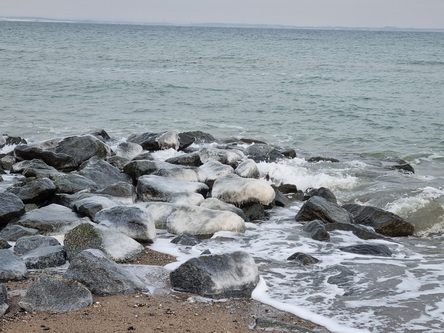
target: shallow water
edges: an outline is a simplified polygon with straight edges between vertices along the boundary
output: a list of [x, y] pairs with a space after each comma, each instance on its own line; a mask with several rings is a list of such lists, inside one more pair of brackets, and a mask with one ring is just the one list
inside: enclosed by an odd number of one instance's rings
[[[209, 132], [221, 140], [247, 137], [265, 141], [276, 146], [296, 149], [298, 158], [277, 163], [259, 163], [261, 173], [276, 184], [291, 183], [302, 189], [324, 186], [332, 190], [342, 204], [354, 202], [376, 206], [393, 212], [415, 224], [416, 236], [393, 241], [368, 241], [387, 245], [395, 253], [392, 258], [364, 257], [341, 252], [337, 247], [362, 242], [345, 232], [334, 232], [331, 243], [316, 242], [306, 236], [293, 218], [302, 204], [297, 203], [286, 209], [273, 209], [270, 220], [260, 224], [250, 224], [245, 235], [218, 235], [193, 249], [191, 255], [198, 255], [205, 247], [221, 253], [239, 248], [251, 252], [256, 259], [272, 300], [282, 302], [288, 310], [327, 317], [339, 325], [376, 332], [442, 332], [444, 312], [444, 253], [442, 248], [444, 224], [444, 122], [442, 93], [444, 89], [444, 33], [417, 32], [296, 30], [178, 27], [12, 22], [0, 22], [0, 104], [0, 132], [24, 137], [32, 142], [104, 128], [117, 142], [134, 133], [172, 129], [180, 131], [199, 130]], [[322, 260], [312, 268], [296, 267], [285, 260], [296, 251], [308, 252]], [[416, 174], [406, 174], [387, 168], [387, 158], [403, 158], [415, 168]], [[309, 163], [307, 158], [318, 155], [337, 158], [340, 162]], [[158, 159], [165, 159], [174, 152], [158, 153]], [[7, 175], [0, 185], [3, 189], [11, 178]]]

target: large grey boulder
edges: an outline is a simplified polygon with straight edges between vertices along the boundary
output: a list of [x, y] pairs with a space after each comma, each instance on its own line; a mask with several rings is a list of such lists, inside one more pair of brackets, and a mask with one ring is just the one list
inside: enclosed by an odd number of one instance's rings
[[145, 209], [150, 216], [154, 223], [156, 228], [161, 229], [166, 229], [166, 223], [169, 216], [180, 206], [179, 204], [162, 202], [148, 202], [145, 207]]
[[156, 237], [155, 223], [148, 212], [136, 206], [115, 206], [110, 208], [104, 209], [97, 213], [94, 218], [94, 222], [107, 227], [111, 230], [117, 230], [138, 241], [147, 242], [153, 242]]
[[127, 174], [131, 176], [133, 180], [137, 180], [140, 176], [147, 175], [151, 174], [159, 170], [163, 169], [167, 169], [171, 167], [175, 167], [177, 166], [170, 163], [159, 161], [147, 160], [141, 159], [131, 161], [124, 166], [123, 171]]
[[34, 235], [29, 236], [25, 236], [18, 239], [15, 244], [13, 250], [16, 254], [23, 255], [32, 251], [40, 247], [55, 246], [60, 245], [59, 241], [55, 238], [46, 236]]
[[200, 149], [199, 152], [200, 159], [204, 164], [210, 161], [217, 161], [223, 164], [226, 164], [231, 166], [234, 168], [242, 161], [246, 159], [246, 157], [242, 151], [235, 149], [223, 149], [206, 147]]
[[166, 169], [161, 169], [153, 173], [155, 175], [187, 181], [201, 182], [204, 183], [207, 178], [205, 172], [197, 167], [185, 166], [175, 165], [174, 167], [164, 168]]
[[178, 165], [192, 166], [196, 166], [197, 167], [201, 165], [202, 165], [199, 154], [198, 152], [191, 152], [193, 153], [188, 153], [181, 155], [172, 157], [166, 160], [165, 162]]
[[84, 162], [93, 157], [96, 157], [101, 159], [105, 159], [111, 155], [111, 150], [107, 145], [97, 138], [91, 135], [85, 135], [83, 136], [75, 136], [67, 137], [62, 140], [56, 145], [55, 149], [55, 153], [64, 154], [71, 156], [75, 163], [79, 165]]
[[0, 193], [0, 229], [6, 226], [9, 222], [13, 222], [17, 220], [21, 216], [25, 213], [25, 206], [23, 202], [14, 194], [10, 193]]
[[209, 190], [208, 186], [199, 182], [193, 182], [180, 180], [172, 178], [168, 178], [154, 175], [148, 175], [139, 177], [136, 189], [138, 199], [142, 201], [163, 201], [168, 202], [174, 194], [187, 193], [199, 193], [205, 198]]
[[27, 253], [20, 258], [25, 264], [28, 269], [42, 269], [50, 267], [55, 267], [60, 266], [65, 264], [66, 260], [66, 253], [63, 246], [59, 245], [49, 246], [39, 247]]
[[131, 159], [135, 157], [139, 154], [143, 152], [143, 147], [139, 144], [131, 142], [122, 142], [116, 147], [115, 152], [116, 156], [122, 157], [124, 158]]
[[344, 223], [329, 223], [324, 225], [325, 229], [328, 231], [340, 230], [343, 231], [349, 231], [353, 233], [357, 237], [364, 240], [375, 239], [389, 239], [384, 236], [373, 231], [373, 228], [361, 225]]
[[308, 222], [304, 225], [303, 230], [306, 232], [310, 233], [310, 237], [315, 240], [322, 241], [328, 241], [330, 240], [330, 236], [325, 227], [325, 223], [319, 220], [314, 220], [309, 222]]
[[93, 220], [94, 220], [96, 214], [103, 209], [109, 208], [117, 205], [117, 202], [105, 196], [94, 195], [92, 196], [84, 197], [84, 198], [77, 200], [73, 202], [73, 207], [75, 211], [84, 216], [86, 216]]
[[181, 265], [175, 270], [170, 273], [171, 286], [176, 290], [198, 294], [205, 297], [217, 298], [236, 297], [249, 297], [259, 281], [259, 275], [257, 267], [251, 255], [245, 252], [240, 251], [227, 254], [202, 256], [191, 259]]
[[64, 277], [76, 280], [87, 286], [90, 291], [94, 294], [105, 296], [107, 295], [128, 294], [139, 292], [146, 291], [147, 287], [133, 274], [107, 257], [102, 251], [95, 249], [88, 249], [81, 252], [72, 259], [68, 268], [64, 275]]
[[66, 171], [71, 171], [75, 169], [77, 165], [73, 158], [67, 154], [52, 152], [54, 151], [44, 150], [37, 146], [23, 145], [19, 145], [15, 147], [14, 152], [15, 156], [20, 160], [25, 160], [40, 159], [48, 165], [53, 167], [59, 170]]
[[118, 182], [124, 182], [131, 183], [132, 181], [130, 177], [127, 174], [123, 173], [117, 168], [113, 166], [107, 162], [103, 160], [95, 160], [87, 163], [79, 173], [81, 175], [95, 182], [100, 190], [101, 189], [114, 184]]
[[16, 173], [21, 173], [27, 177], [44, 178], [48, 178], [53, 179], [62, 173], [53, 167], [48, 165], [40, 159], [34, 159], [32, 160], [27, 160], [14, 164], [11, 169], [11, 172]]
[[206, 198], [200, 205], [200, 207], [210, 209], [216, 210], [229, 211], [234, 213], [238, 215], [247, 222], [247, 218], [243, 210], [239, 208], [232, 204], [226, 203], [218, 199], [214, 198]]
[[409, 236], [413, 234], [414, 230], [413, 224], [403, 219], [399, 216], [395, 214], [373, 206], [363, 206], [356, 204], [350, 204], [342, 206], [353, 216], [354, 223], [370, 226], [374, 228], [376, 232], [386, 236], [394, 237]]
[[319, 187], [321, 188], [312, 189], [308, 190], [304, 197], [305, 200], [309, 200], [308, 199], [314, 196], [320, 196], [329, 201], [336, 204], [337, 203], [337, 199], [333, 192], [329, 189], [324, 187]]
[[144, 246], [122, 233], [100, 225], [95, 225], [91, 223], [83, 223], [65, 234], [64, 244], [68, 259], [71, 260], [80, 252], [87, 249], [98, 249], [104, 252], [108, 257], [117, 262], [123, 262], [132, 261], [145, 252]]
[[359, 244], [355, 245], [352, 245], [338, 248], [342, 251], [357, 254], [366, 255], [373, 255], [378, 256], [391, 257], [392, 256], [392, 252], [386, 245], [380, 244]]
[[213, 186], [212, 193], [212, 197], [216, 198], [222, 201], [240, 206], [245, 204], [258, 203], [266, 206], [272, 204], [275, 197], [275, 191], [266, 181], [257, 179], [246, 179], [234, 174], [231, 174], [217, 179]]
[[7, 291], [5, 286], [0, 284], [0, 317], [4, 315], [8, 309], [9, 307], [8, 302]]
[[98, 185], [93, 181], [81, 175], [77, 174], [62, 174], [53, 181], [56, 187], [56, 193], [62, 193], [73, 194], [83, 190], [96, 189]]
[[215, 181], [217, 179], [226, 175], [234, 173], [234, 169], [230, 165], [222, 164], [222, 163], [218, 161], [213, 160], [207, 162], [199, 167], [204, 173], [205, 173], [207, 182], [211, 183]]
[[28, 271], [25, 264], [16, 256], [8, 249], [2, 249], [0, 252], [0, 282], [13, 281], [26, 279], [28, 276]]
[[148, 132], [138, 135], [131, 135], [126, 141], [136, 143], [142, 146], [144, 150], [163, 150], [172, 148], [178, 150], [180, 146], [179, 137], [179, 133], [172, 131], [165, 131], [167, 132], [153, 133]]
[[221, 211], [203, 208], [198, 206], [180, 205], [167, 217], [166, 224], [166, 228], [170, 233], [179, 234], [188, 233], [194, 235], [211, 235], [220, 231], [243, 232], [245, 231], [245, 221], [238, 215], [232, 212], [226, 211]]
[[276, 149], [266, 144], [260, 143], [256, 143], [247, 147], [244, 151], [245, 155], [256, 162], [274, 162], [280, 159], [286, 158]]
[[7, 192], [12, 193], [16, 195], [26, 204], [33, 203], [38, 205], [43, 204], [49, 200], [54, 195], [56, 191], [56, 187], [50, 179], [46, 178], [40, 178], [26, 183], [22, 186], [8, 188]]
[[131, 200], [131, 201], [135, 200], [136, 197], [135, 186], [129, 183], [120, 181], [102, 189], [94, 191], [94, 193], [102, 195], [108, 195], [114, 197], [123, 198], [127, 198]]
[[70, 208], [56, 204], [52, 204], [47, 206], [29, 211], [20, 218], [17, 224], [30, 228], [38, 229], [42, 233], [50, 234], [55, 233], [62, 233], [74, 227], [82, 222], [82, 219], [77, 216]]
[[260, 177], [260, 173], [256, 163], [255, 161], [251, 159], [247, 159], [239, 164], [234, 171], [235, 173], [241, 177], [246, 178], [253, 178], [257, 179]]
[[15, 241], [21, 237], [26, 236], [34, 235], [38, 234], [38, 230], [37, 229], [29, 228], [14, 224], [8, 224], [5, 228], [0, 231], [0, 239], [3, 239], [9, 241]]
[[76, 281], [57, 276], [53, 276], [42, 274], [37, 279], [29, 288], [26, 294], [19, 303], [20, 307], [29, 312], [43, 312], [58, 313], [77, 310], [92, 304], [92, 294], [84, 285]]
[[352, 223], [352, 218], [350, 214], [345, 209], [340, 206], [336, 204], [331, 202], [324, 198], [319, 196], [315, 196], [307, 200], [301, 208], [295, 217], [295, 220], [302, 222], [316, 220], [320, 220], [326, 223], [333, 223], [337, 222], [342, 223]]

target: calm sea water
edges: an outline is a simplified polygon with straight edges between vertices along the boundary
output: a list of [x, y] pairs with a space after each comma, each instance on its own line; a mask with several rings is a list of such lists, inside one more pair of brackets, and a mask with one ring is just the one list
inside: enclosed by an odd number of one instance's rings
[[[351, 234], [335, 232], [331, 244], [315, 242], [304, 236], [292, 219], [301, 205], [274, 210], [270, 222], [249, 226], [246, 235], [220, 235], [200, 246], [226, 252], [226, 239], [231, 237], [230, 250], [236, 247], [252, 252], [258, 262], [270, 296], [301, 316], [304, 309], [352, 328], [376, 332], [444, 332], [444, 302], [444, 170], [444, 34], [428, 32], [355, 31], [258, 29], [75, 24], [18, 22], [0, 22], [0, 132], [25, 137], [31, 142], [103, 128], [118, 141], [134, 133], [167, 130], [203, 130], [221, 139], [248, 137], [263, 140], [273, 145], [297, 149], [298, 159], [278, 163], [260, 163], [260, 169], [276, 183], [293, 183], [303, 190], [312, 187], [326, 186], [332, 189], [341, 203], [356, 202], [373, 205], [395, 212], [415, 224], [416, 236], [386, 243], [396, 255], [390, 259], [356, 256], [340, 252], [337, 247], [361, 242]], [[295, 267], [286, 262], [287, 256], [298, 251], [307, 252], [321, 259], [321, 263], [310, 269]], [[405, 174], [384, 168], [387, 158], [406, 159], [416, 170], [416, 174]], [[308, 163], [306, 158], [319, 155], [338, 158], [340, 163]], [[328, 277], [349, 273], [348, 283], [339, 285], [328, 283]], [[168, 152], [157, 156], [161, 159], [168, 157]]]

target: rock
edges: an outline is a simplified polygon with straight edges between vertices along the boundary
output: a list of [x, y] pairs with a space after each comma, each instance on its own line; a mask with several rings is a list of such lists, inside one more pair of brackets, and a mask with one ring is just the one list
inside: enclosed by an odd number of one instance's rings
[[16, 256], [8, 249], [2, 249], [0, 252], [0, 282], [14, 281], [26, 279], [28, 276], [28, 271], [25, 264]]
[[53, 276], [42, 274], [37, 279], [29, 288], [26, 294], [19, 303], [20, 307], [29, 312], [43, 312], [58, 313], [77, 310], [92, 304], [92, 294], [85, 286], [78, 282], [70, 279], [66, 279], [58, 276]]
[[189, 205], [198, 206], [204, 201], [204, 197], [200, 194], [196, 193], [187, 193], [186, 192], [182, 193], [173, 194], [169, 197], [168, 201], [169, 203], [173, 203], [181, 205]]
[[284, 194], [294, 194], [298, 192], [297, 186], [293, 184], [283, 184], [276, 187], [277, 190]]
[[50, 179], [46, 178], [41, 178], [25, 183], [25, 185], [17, 187], [11, 187], [6, 192], [13, 193], [21, 199], [23, 203], [27, 204], [32, 203], [39, 205], [43, 204], [50, 200], [56, 191], [56, 187]]
[[243, 219], [234, 213], [226, 211], [220, 211], [208, 209], [196, 206], [188, 206], [182, 205], [177, 207], [176, 207], [166, 220], [166, 227], [169, 233], [178, 234], [188, 233], [194, 235], [212, 235], [219, 231], [245, 232], [245, 223]]
[[296, 261], [300, 264], [305, 266], [307, 265], [311, 265], [315, 264], [319, 262], [319, 259], [307, 254], [299, 252], [297, 252], [288, 257], [287, 260], [292, 261]]
[[295, 150], [293, 149], [285, 149], [287, 150], [283, 150], [282, 149], [281, 154], [287, 158], [293, 159], [297, 157], [297, 154]]
[[143, 151], [143, 152], [134, 157], [132, 160], [154, 160], [154, 157], [153, 157], [151, 152], [149, 151]]
[[213, 185], [212, 196], [222, 201], [240, 206], [241, 205], [251, 203], [259, 203], [263, 205], [268, 205], [272, 204], [275, 197], [275, 191], [266, 181], [254, 179], [246, 179], [233, 174], [231, 174], [217, 179]]
[[44, 150], [36, 146], [20, 145], [14, 148], [14, 152], [15, 156], [20, 160], [25, 160], [40, 159], [48, 165], [53, 167], [59, 170], [66, 171], [71, 171], [76, 169], [77, 165], [73, 158], [66, 154], [60, 153], [56, 153], [52, 151]]
[[390, 249], [386, 246], [381, 244], [377, 245], [369, 244], [356, 244], [358, 245], [353, 245], [339, 248], [341, 251], [358, 254], [365, 255], [370, 255], [387, 257], [391, 257], [392, 253]]
[[2, 317], [7, 311], [9, 307], [8, 303], [7, 290], [5, 286], [4, 285], [0, 285], [0, 317]]
[[208, 183], [212, 184], [215, 180], [223, 176], [234, 173], [234, 169], [230, 166], [225, 164], [223, 164], [217, 161], [209, 161], [199, 167], [205, 174], [207, 183]]
[[56, 204], [52, 204], [47, 206], [37, 209], [28, 212], [21, 217], [17, 223], [22, 226], [39, 230], [42, 233], [55, 233], [57, 234], [62, 233], [67, 230], [74, 227], [83, 221], [69, 208]]
[[120, 181], [120, 182], [115, 183], [104, 188], [100, 190], [94, 191], [94, 193], [101, 195], [109, 195], [114, 197], [127, 198], [131, 199], [131, 201], [135, 200], [136, 197], [135, 186], [129, 183]]
[[285, 207], [290, 206], [290, 200], [282, 193], [273, 186], [272, 186], [275, 192], [275, 197], [274, 201], [275, 205], [281, 207]]
[[111, 138], [107, 132], [103, 129], [97, 129], [95, 130], [89, 131], [89, 132], [85, 134], [88, 135], [88, 134], [92, 135], [100, 140], [104, 142], [111, 140]]
[[325, 199], [330, 202], [337, 204], [337, 199], [333, 192], [327, 188], [323, 187], [320, 187], [320, 188], [308, 190], [306, 194], [305, 195], [304, 199], [307, 200], [312, 197], [317, 196], [323, 197]]
[[388, 239], [385, 237], [375, 232], [368, 227], [363, 226], [359, 225], [343, 223], [327, 223], [329, 224], [324, 224], [326, 230], [329, 231], [339, 230], [346, 231], [350, 231], [356, 236], [361, 239], [365, 240], [374, 239]]
[[59, 245], [54, 246], [49, 246], [39, 247], [27, 253], [20, 258], [25, 264], [28, 269], [42, 269], [50, 267], [55, 267], [60, 266], [65, 264], [66, 260], [66, 253], [63, 246]]
[[7, 242], [9, 241], [3, 240], [5, 239], [0, 238], [0, 249], [7, 249], [11, 248], [11, 245]]
[[325, 227], [325, 225], [322, 221], [318, 220], [315, 220], [308, 222], [304, 225], [303, 230], [306, 232], [310, 233], [311, 238], [315, 240], [322, 241], [328, 241], [330, 240], [330, 236]]
[[108, 197], [96, 195], [95, 196], [91, 196], [81, 199], [77, 200], [73, 202], [73, 207], [75, 211], [84, 216], [86, 216], [93, 220], [95, 219], [95, 215], [100, 211], [104, 209], [113, 207], [118, 204]]
[[62, 193], [73, 194], [83, 190], [97, 189], [97, 184], [93, 181], [81, 175], [77, 174], [62, 174], [54, 179], [54, 183], [56, 187], [56, 193]]
[[115, 156], [108, 157], [106, 161], [111, 165], [115, 167], [121, 171], [123, 171], [123, 169], [126, 164], [130, 162], [130, 159], [114, 155]]
[[363, 206], [356, 204], [349, 204], [343, 206], [353, 217], [354, 223], [361, 224], [373, 227], [377, 233], [387, 236], [393, 237], [408, 236], [412, 235], [414, 231], [414, 225], [403, 219], [397, 215], [379, 208], [371, 206]]
[[241, 297], [250, 297], [259, 280], [259, 275], [257, 267], [251, 255], [245, 252], [238, 251], [229, 254], [215, 255], [207, 255], [191, 259], [181, 265], [175, 270], [170, 273], [170, 278], [172, 286], [175, 290], [193, 293], [206, 297], [216, 298]]
[[143, 147], [139, 144], [131, 142], [121, 142], [117, 147], [115, 151], [115, 154], [120, 157], [125, 157], [123, 158], [131, 159], [135, 157], [139, 154], [143, 152]]
[[10, 155], [6, 155], [0, 158], [0, 170], [11, 170], [13, 165], [17, 162], [15, 157]]
[[98, 160], [94, 161], [88, 162], [86, 166], [78, 173], [96, 183], [98, 188], [102, 189], [118, 182], [124, 182], [131, 183], [131, 179], [127, 174], [123, 173], [117, 168], [111, 165], [107, 162], [102, 160]]
[[68, 259], [71, 260], [80, 252], [87, 249], [98, 249], [104, 252], [108, 257], [117, 262], [124, 262], [133, 260], [146, 251], [143, 246], [131, 238], [122, 233], [119, 232], [100, 225], [94, 225], [91, 223], [83, 223], [65, 234], [64, 244]]
[[200, 148], [199, 153], [200, 159], [204, 164], [210, 161], [217, 161], [223, 164], [229, 165], [235, 168], [239, 162], [246, 159], [246, 157], [242, 151], [236, 149], [226, 150], [228, 149], [208, 148]]
[[212, 143], [217, 141], [214, 136], [208, 133], [200, 131], [191, 131], [187, 132], [183, 132], [182, 134], [186, 134], [192, 136], [194, 139], [194, 143]]
[[247, 159], [239, 164], [234, 171], [238, 176], [245, 178], [253, 178], [257, 179], [260, 177], [260, 173], [255, 161], [251, 159]]
[[165, 162], [160, 161], [142, 160], [133, 160], [125, 165], [123, 169], [126, 174], [128, 174], [135, 182], [140, 176], [152, 174], [157, 171], [164, 169], [176, 168], [178, 166], [173, 164]]
[[4, 135], [5, 141], [6, 141], [6, 145], [12, 145], [27, 144], [27, 141], [24, 139], [20, 137], [15, 137], [7, 135]]
[[173, 195], [181, 193], [199, 193], [205, 198], [209, 190], [208, 186], [202, 183], [186, 181], [153, 175], [148, 175], [139, 177], [136, 188], [137, 196], [140, 201], [163, 201], [168, 202]]
[[133, 274], [107, 257], [102, 251], [95, 249], [88, 249], [81, 252], [72, 259], [68, 268], [63, 277], [76, 280], [85, 285], [94, 294], [104, 296], [110, 295], [127, 294], [146, 291], [147, 287]]
[[326, 200], [322, 197], [318, 196], [314, 196], [307, 200], [301, 208], [295, 217], [295, 221], [305, 221], [320, 220], [326, 223], [333, 223], [337, 222], [342, 223], [352, 223], [352, 219], [350, 215], [347, 210], [336, 204]]
[[0, 229], [6, 226], [8, 223], [16, 221], [21, 216], [25, 213], [25, 206], [23, 202], [14, 194], [10, 193], [0, 193]]
[[414, 174], [415, 172], [414, 168], [407, 162], [405, 160], [396, 158], [388, 158], [390, 159], [385, 159], [382, 163], [387, 169], [396, 170], [409, 174]]
[[151, 202], [146, 204], [145, 208], [151, 217], [155, 224], [155, 227], [159, 229], [166, 229], [166, 223], [168, 218], [172, 213], [175, 210], [181, 205], [179, 204], [159, 202]]
[[192, 152], [194, 153], [189, 153], [173, 157], [166, 160], [165, 162], [178, 165], [193, 166], [199, 167], [202, 163], [198, 152]]
[[256, 319], [253, 328], [254, 330], [273, 331], [291, 332], [296, 333], [313, 333], [318, 332], [302, 326], [301, 326], [284, 322], [279, 320], [268, 318], [264, 318], [260, 317]]
[[25, 236], [35, 235], [39, 233], [37, 229], [27, 228], [19, 225], [13, 224], [8, 224], [5, 228], [0, 231], [0, 239], [3, 239], [9, 241], [15, 241], [19, 238]]
[[1, 136], [0, 137], [0, 149], [4, 147], [6, 144], [6, 139], [3, 135]]
[[53, 179], [60, 175], [60, 172], [55, 168], [48, 165], [41, 160], [37, 159], [34, 159], [29, 161], [28, 160], [16, 163], [12, 167], [11, 172], [16, 173], [22, 173], [26, 177], [44, 178], [48, 178]]
[[102, 210], [95, 215], [94, 220], [98, 224], [106, 226], [111, 230], [117, 230], [138, 241], [153, 243], [156, 237], [156, 231], [154, 222], [148, 212], [136, 206], [115, 206], [110, 208]]
[[197, 167], [181, 166], [177, 165], [176, 167], [171, 167], [167, 169], [160, 169], [152, 174], [164, 177], [177, 179], [187, 181], [200, 182], [205, 183], [207, 178], [205, 172]]
[[247, 220], [246, 216], [242, 209], [239, 208], [232, 204], [229, 204], [215, 198], [206, 198], [200, 205], [200, 207], [205, 208], [211, 209], [215, 210], [228, 211], [232, 212], [238, 215], [247, 222]]
[[338, 159], [325, 157], [318, 156], [316, 157], [312, 157], [307, 160], [307, 161], [311, 163], [324, 162], [329, 162], [336, 163], [340, 161]]
[[266, 145], [266, 142], [259, 140], [255, 139], [243, 138], [242, 138], [238, 141], [240, 141], [247, 144], [262, 144]]
[[136, 143], [142, 146], [144, 150], [148, 150], [152, 151], [159, 150], [164, 150], [172, 148], [178, 150], [180, 146], [179, 139], [179, 135], [177, 132], [169, 131], [168, 132], [152, 133], [144, 133], [140, 135], [131, 135], [126, 141]]
[[78, 166], [92, 157], [96, 157], [100, 159], [105, 159], [111, 155], [111, 151], [109, 147], [100, 140], [95, 137], [91, 135], [86, 135], [82, 136], [75, 136], [67, 137], [62, 140], [56, 145], [55, 150], [56, 153], [60, 153], [68, 155], [72, 157], [74, 161]]
[[13, 250], [16, 254], [23, 255], [28, 253], [40, 247], [55, 246], [60, 245], [59, 241], [52, 237], [48, 237], [37, 235], [32, 235], [30, 236], [26, 236], [22, 237], [17, 240]]
[[275, 162], [280, 159], [284, 159], [284, 155], [283, 155], [276, 149], [266, 144], [253, 144], [245, 149], [244, 153], [249, 158], [253, 160], [258, 163], [261, 162]]
[[195, 141], [195, 139], [193, 135], [185, 133], [179, 133], [179, 150], [183, 150], [187, 148], [192, 145]]
[[265, 214], [265, 210], [263, 205], [258, 203], [252, 203], [254, 204], [247, 205], [243, 205], [242, 208], [243, 212], [247, 219], [247, 221], [262, 221], [264, 220], [266, 216]]
[[179, 235], [173, 239], [172, 238], [171, 243], [178, 244], [178, 245], [193, 246], [199, 244], [201, 241], [194, 235], [188, 233], [184, 233]]

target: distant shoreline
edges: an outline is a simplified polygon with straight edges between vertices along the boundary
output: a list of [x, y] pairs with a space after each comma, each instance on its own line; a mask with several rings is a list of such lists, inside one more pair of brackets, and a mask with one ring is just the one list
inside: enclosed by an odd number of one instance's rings
[[408, 32], [444, 32], [444, 28], [402, 28], [393, 26], [379, 27], [357, 27], [335, 26], [297, 26], [285, 25], [263, 24], [222, 23], [213, 22], [205, 23], [187, 23], [154, 22], [134, 21], [130, 21], [94, 20], [68, 19], [58, 19], [38, 17], [0, 17], [0, 22], [23, 22], [46, 23], [65, 23], [78, 24], [131, 25], [162, 26], [200, 27], [229, 28], [263, 29], [311, 30], [329, 30], [372, 31]]

